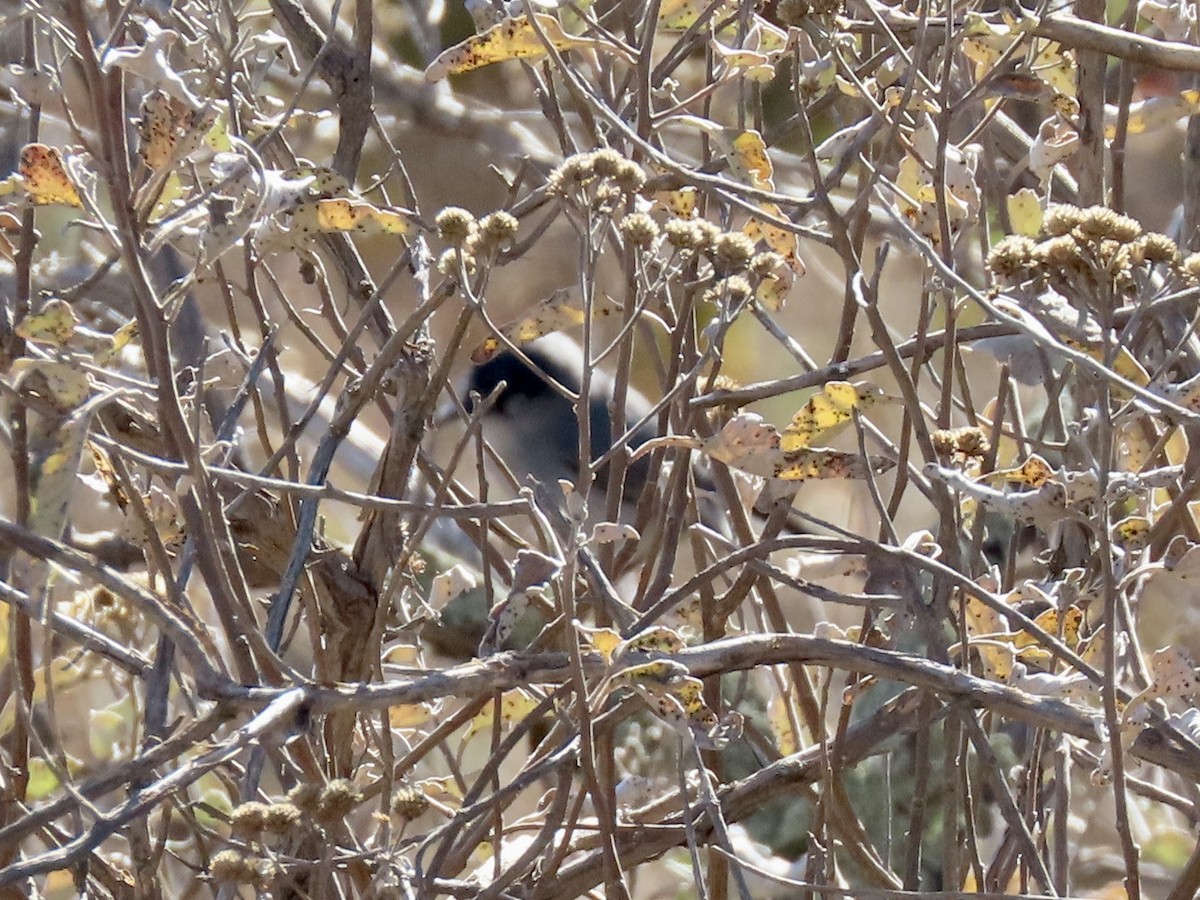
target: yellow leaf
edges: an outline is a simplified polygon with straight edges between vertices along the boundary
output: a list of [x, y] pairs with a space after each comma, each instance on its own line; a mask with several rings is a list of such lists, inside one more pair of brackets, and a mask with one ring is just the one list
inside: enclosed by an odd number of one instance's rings
[[[1056, 609], [1045, 610], [1034, 619], [1034, 623], [1048, 633], [1062, 639], [1063, 643], [1072, 648], [1078, 645], [1080, 628], [1083, 620], [1082, 610], [1072, 605], [1063, 615]], [[1025, 629], [1015, 635], [1013, 640], [1014, 646], [1020, 649], [1040, 644], [1038, 638]]]
[[674, 191], [663, 191], [655, 193], [655, 199], [667, 212], [676, 217], [686, 219], [690, 219], [694, 217], [696, 210], [697, 189], [693, 187], [687, 187]]
[[[529, 313], [501, 327], [501, 333], [513, 343], [519, 345], [527, 344], [545, 335], [583, 324], [586, 317], [581, 304], [562, 293], [557, 293], [550, 298], [540, 303]], [[484, 340], [471, 354], [471, 361], [477, 365], [487, 362], [504, 346], [498, 337], [492, 336]], [[598, 298], [593, 302], [592, 319], [607, 317], [622, 308], [609, 298]]]
[[435, 709], [428, 703], [417, 703], [413, 704], [402, 704], [389, 707], [388, 711], [389, 723], [392, 728], [401, 730], [416, 728], [428, 722], [433, 715]]
[[680, 652], [686, 646], [682, 637], [674, 630], [661, 626], [656, 626], [644, 630], [623, 643], [619, 648], [616, 655], [619, 658], [631, 653], [655, 653], [672, 654]]
[[1037, 454], [1031, 454], [1019, 468], [998, 471], [994, 473], [992, 477], [1006, 481], [1024, 484], [1032, 488], [1039, 488], [1050, 480], [1055, 472], [1046, 461]]
[[1015, 233], [1028, 236], [1036, 236], [1041, 230], [1043, 218], [1043, 211], [1040, 199], [1035, 191], [1030, 188], [1025, 188], [1005, 198], [1010, 220]]
[[745, 76], [760, 83], [769, 83], [775, 75], [775, 69], [772, 56], [760, 51], [750, 49], [727, 47], [714, 39], [710, 44], [716, 56], [732, 70], [743, 70]]
[[746, 130], [732, 139], [732, 152], [729, 157], [731, 172], [737, 179], [753, 187], [763, 190], [774, 190], [773, 166], [767, 152], [765, 142], [760, 133], [754, 130]]
[[783, 433], [780, 447], [786, 452], [810, 448], [817, 437], [829, 437], [834, 429], [851, 422], [854, 409], [864, 410], [883, 397], [882, 391], [871, 382], [850, 383], [842, 381], [828, 382], [818, 393], [814, 394], [794, 417]]
[[865, 458], [858, 454], [826, 449], [806, 450], [785, 453], [783, 461], [773, 473], [773, 477], [786, 481], [800, 481], [816, 479], [865, 479], [870, 472], [878, 474], [891, 469], [893, 462], [877, 457]]
[[611, 662], [618, 647], [621, 643], [620, 635], [614, 630], [610, 628], [590, 627], [580, 624], [576, 624], [576, 628], [585, 643], [590, 645], [606, 662]]
[[[771, 222], [751, 217], [743, 227], [743, 233], [755, 241], [763, 240], [771, 250], [781, 255], [796, 275], [805, 275], [806, 267], [798, 255], [798, 239], [795, 233], [780, 227]], [[786, 219], [778, 205], [770, 202], [759, 204], [764, 213], [777, 218]]]
[[986, 604], [975, 595], [971, 595], [965, 600], [966, 616], [966, 625], [968, 634], [972, 636], [988, 635], [1006, 632], [1007, 630], [1004, 620], [999, 612], [992, 607]]
[[[663, 0], [659, 7], [658, 27], [664, 30], [683, 31], [696, 22], [700, 15], [710, 4], [710, 0]], [[717, 23], [735, 13], [737, 8], [736, 0], [724, 0], [707, 20], [711, 23]]]
[[[519, 59], [534, 59], [547, 55], [545, 44], [525, 14], [503, 20], [480, 34], [474, 35], [441, 53], [425, 71], [426, 81], [435, 82], [449, 75], [465, 73], [498, 62]], [[559, 51], [587, 48], [610, 52], [618, 49], [609, 43], [567, 34], [556, 18], [546, 14], [535, 14], [536, 23], [547, 41]]]
[[62, 347], [68, 342], [74, 333], [78, 321], [70, 304], [61, 298], [51, 298], [45, 302], [37, 312], [26, 315], [16, 326], [16, 331], [19, 336], [30, 341]]
[[211, 111], [201, 119], [200, 111], [192, 108], [180, 100], [171, 97], [161, 90], [155, 90], [146, 96], [142, 103], [139, 127], [139, 154], [146, 165], [156, 171], [186, 157], [199, 148], [205, 136], [214, 125], [216, 118], [215, 112]]
[[1012, 672], [1014, 660], [1014, 651], [1010, 644], [989, 640], [973, 641], [969, 644], [977, 653], [982, 663], [986, 678], [1003, 682], [1007, 681]]
[[1120, 547], [1128, 552], [1135, 552], [1146, 548], [1149, 544], [1151, 525], [1150, 520], [1143, 516], [1133, 516], [1122, 519], [1113, 526], [1113, 537]]
[[[509, 727], [529, 715], [541, 702], [520, 688], [503, 693], [500, 704], [500, 719], [502, 727]], [[472, 720], [463, 738], [464, 743], [480, 731], [490, 729], [494, 720], [495, 703], [488, 703]]]
[[83, 204], [74, 182], [66, 170], [59, 150], [43, 144], [35, 143], [24, 146], [21, 155], [19, 169], [27, 195], [34, 205], [60, 204], [82, 209]]
[[305, 202], [294, 208], [293, 223], [304, 231], [316, 230], [325, 233], [355, 231], [362, 233], [406, 234], [410, 229], [410, 222], [402, 212], [382, 209], [366, 201], [349, 199], [341, 197], [334, 197]]
[[777, 311], [783, 308], [787, 296], [794, 283], [794, 277], [790, 271], [785, 270], [770, 273], [762, 277], [755, 290], [756, 299], [766, 310]]
[[90, 383], [87, 374], [76, 365], [60, 360], [36, 360], [25, 357], [14, 362], [12, 368], [18, 379], [22, 390], [31, 390], [38, 396], [50, 402], [59, 410], [66, 412], [81, 406], [91, 393]]

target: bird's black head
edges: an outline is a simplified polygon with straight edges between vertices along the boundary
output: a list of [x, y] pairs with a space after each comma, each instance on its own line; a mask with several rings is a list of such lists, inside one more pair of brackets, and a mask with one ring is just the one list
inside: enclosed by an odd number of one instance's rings
[[536, 366], [536, 370], [509, 350], [505, 350], [472, 370], [468, 386], [469, 392], [477, 392], [482, 398], [490, 395], [502, 381], [506, 383], [506, 389], [496, 401], [495, 411], [502, 413], [509, 400], [519, 397], [537, 398], [553, 390], [547, 385], [544, 375], [548, 376], [571, 391], [578, 391], [580, 382], [578, 373], [563, 361], [557, 358], [550, 348], [534, 344], [522, 348], [526, 356]]

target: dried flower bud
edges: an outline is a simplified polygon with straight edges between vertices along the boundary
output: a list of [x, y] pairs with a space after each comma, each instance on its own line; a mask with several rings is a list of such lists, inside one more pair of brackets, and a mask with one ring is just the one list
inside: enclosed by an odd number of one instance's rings
[[1141, 235], [1142, 231], [1140, 224], [1131, 218], [1120, 214], [1106, 207], [1094, 206], [1083, 211], [1078, 227], [1080, 233], [1092, 239], [1109, 238], [1125, 243], [1131, 242]]
[[322, 823], [333, 823], [343, 820], [361, 800], [361, 794], [348, 779], [336, 779], [329, 782], [320, 792], [315, 818]]
[[749, 282], [741, 276], [734, 275], [716, 282], [705, 294], [704, 298], [705, 302], [722, 302], [726, 300], [732, 303], [737, 304], [744, 302], [753, 295], [753, 290]]
[[667, 221], [664, 226], [664, 230], [667, 242], [673, 247], [681, 251], [695, 251], [703, 247], [705, 242], [705, 235], [695, 221], [674, 218]]
[[437, 214], [435, 221], [440, 237], [447, 242], [457, 246], [464, 244], [475, 232], [477, 227], [475, 218], [470, 212], [459, 207], [447, 207]]
[[513, 240], [519, 228], [519, 222], [513, 215], [505, 211], [496, 211], [484, 217], [479, 224], [480, 234], [497, 244]]
[[266, 807], [263, 823], [263, 831], [275, 834], [285, 834], [292, 830], [300, 823], [303, 814], [297, 806], [287, 802], [273, 803]]
[[1160, 233], [1148, 232], [1131, 245], [1131, 251], [1135, 262], [1146, 262], [1152, 264], [1163, 264], [1171, 266], [1178, 264], [1180, 255], [1178, 246], [1172, 239]]
[[618, 168], [616, 172], [612, 177], [615, 185], [627, 194], [633, 194], [642, 190], [646, 181], [645, 171], [639, 165], [631, 161], [625, 160]]
[[1181, 264], [1181, 269], [1185, 275], [1193, 279], [1200, 279], [1200, 253], [1193, 253], [1186, 257]]
[[548, 188], [551, 193], [562, 195], [575, 190], [592, 179], [595, 174], [595, 164], [594, 153], [580, 153], [567, 158], [550, 176], [548, 180]]
[[1079, 266], [1081, 259], [1081, 254], [1078, 242], [1072, 236], [1063, 236], [1044, 241], [1037, 245], [1035, 252], [1035, 258], [1051, 269], [1063, 271], [1074, 270]]
[[287, 795], [287, 800], [306, 814], [313, 815], [320, 803], [321, 785], [309, 783], [301, 783], [292, 788]]
[[1079, 225], [1083, 217], [1083, 211], [1077, 207], [1064, 204], [1054, 204], [1047, 209], [1043, 218], [1043, 230], [1048, 236], [1055, 237], [1068, 234]]
[[429, 798], [417, 787], [410, 785], [403, 785], [393, 796], [391, 808], [393, 812], [405, 820], [410, 821], [417, 818], [429, 808]]
[[258, 802], [246, 802], [233, 809], [230, 815], [230, 822], [233, 833], [249, 837], [257, 836], [264, 831], [268, 807], [265, 803]]
[[212, 857], [209, 864], [209, 873], [215, 882], [226, 884], [253, 884], [259, 882], [259, 874], [256, 860], [246, 856], [239, 851], [230, 849], [219, 852]]
[[751, 259], [748, 267], [751, 273], [758, 277], [765, 277], [780, 269], [785, 263], [784, 257], [780, 254], [770, 251], [757, 254]]
[[475, 257], [468, 253], [462, 253], [455, 249], [447, 249], [439, 256], [436, 267], [439, 273], [448, 277], [456, 276], [459, 272], [459, 257], [462, 256], [463, 266], [468, 273], [473, 273], [477, 267]]
[[1018, 276], [1029, 269], [1033, 265], [1035, 244], [1030, 238], [1019, 235], [1011, 235], [1000, 240], [993, 248], [987, 259], [987, 268], [997, 276], [1006, 277]]
[[645, 249], [649, 248], [659, 236], [659, 228], [652, 218], [644, 213], [633, 213], [624, 217], [619, 226], [622, 235], [635, 246]]
[[611, 148], [603, 148], [592, 153], [592, 168], [596, 175], [600, 177], [611, 178], [615, 177], [623, 164], [628, 161], [620, 153]]
[[742, 232], [725, 232], [717, 235], [712, 242], [711, 254], [718, 270], [724, 273], [736, 272], [746, 268], [754, 254], [754, 242]]

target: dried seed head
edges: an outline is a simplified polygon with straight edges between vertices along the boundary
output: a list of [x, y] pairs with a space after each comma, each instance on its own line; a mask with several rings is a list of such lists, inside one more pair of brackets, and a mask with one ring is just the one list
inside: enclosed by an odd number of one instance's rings
[[311, 815], [315, 812], [319, 805], [322, 786], [317, 784], [307, 783], [301, 783], [292, 788], [287, 795], [287, 800], [306, 814]]
[[754, 255], [754, 242], [742, 232], [725, 232], [719, 234], [713, 239], [711, 253], [717, 268], [724, 273], [731, 273], [745, 269]]
[[219, 852], [212, 857], [209, 864], [209, 872], [213, 880], [219, 883], [230, 884], [251, 884], [259, 882], [259, 874], [256, 860], [246, 856], [239, 851], [230, 849]]
[[233, 833], [248, 837], [254, 837], [264, 832], [267, 816], [268, 806], [260, 802], [246, 802], [233, 809], [230, 815], [230, 822]]
[[336, 779], [329, 782], [320, 792], [315, 818], [322, 823], [332, 823], [340, 821], [345, 818], [360, 801], [362, 796], [348, 779]]
[[403, 785], [393, 796], [391, 807], [393, 812], [407, 821], [415, 820], [429, 808], [429, 800], [423, 791], [413, 785]]
[[596, 175], [600, 177], [611, 178], [615, 177], [623, 164], [628, 161], [620, 153], [611, 148], [603, 148], [592, 153], [592, 168]]
[[569, 157], [550, 175], [547, 186], [551, 193], [564, 195], [572, 192], [591, 180], [595, 174], [595, 162], [593, 153], [580, 153]]
[[1055, 237], [1069, 234], [1075, 227], [1079, 225], [1083, 217], [1083, 211], [1077, 207], [1064, 204], [1053, 204], [1046, 210], [1043, 220], [1043, 230], [1048, 236]]
[[931, 433], [930, 437], [933, 448], [936, 454], [941, 457], [947, 457], [953, 454], [956, 448], [955, 432], [951, 429], [937, 429]]
[[276, 802], [266, 807], [263, 823], [263, 831], [275, 834], [285, 834], [294, 829], [301, 821], [303, 815], [296, 805], [286, 802]]
[[751, 259], [748, 267], [751, 273], [758, 277], [766, 277], [781, 268], [785, 263], [784, 257], [780, 254], [770, 251], [757, 254]]
[[1200, 253], [1193, 253], [1186, 257], [1181, 264], [1181, 271], [1188, 277], [1195, 280], [1200, 280]]
[[1178, 264], [1180, 255], [1178, 246], [1172, 239], [1160, 233], [1148, 232], [1131, 245], [1131, 252], [1135, 262], [1146, 262], [1150, 264], [1162, 264], [1173, 266]]
[[659, 228], [651, 217], [643, 213], [632, 213], [623, 218], [619, 227], [623, 236], [632, 244], [643, 249], [649, 248], [659, 236]]
[[664, 232], [668, 243], [678, 250], [686, 252], [700, 250], [705, 244], [705, 235], [696, 221], [673, 218], [664, 223]]
[[981, 457], [987, 453], [990, 448], [990, 444], [983, 430], [977, 427], [965, 427], [956, 430], [956, 450], [968, 456]]
[[709, 290], [705, 292], [704, 298], [706, 302], [718, 303], [726, 301], [737, 304], [747, 301], [753, 294], [753, 289], [746, 279], [738, 275], [734, 275], [715, 282]]
[[459, 272], [459, 257], [462, 256], [463, 266], [468, 273], [473, 273], [476, 269], [476, 262], [475, 257], [468, 253], [461, 253], [456, 249], [446, 249], [439, 257], [437, 263], [437, 269], [440, 274], [449, 277], [456, 276]]
[[1109, 208], [1101, 206], [1093, 206], [1083, 211], [1078, 227], [1079, 233], [1091, 239], [1109, 238], [1125, 243], [1135, 240], [1142, 232], [1140, 224], [1131, 218], [1117, 213]]
[[1039, 243], [1035, 249], [1034, 254], [1036, 259], [1052, 270], [1067, 271], [1074, 271], [1079, 265], [1081, 261], [1081, 254], [1079, 244], [1073, 237], [1064, 235]]
[[484, 217], [479, 223], [479, 232], [484, 241], [496, 246], [512, 241], [519, 228], [519, 222], [513, 215], [504, 211], [496, 211]]
[[435, 221], [440, 237], [449, 243], [459, 247], [475, 234], [477, 226], [475, 217], [468, 211], [459, 207], [447, 207], [437, 214]]
[[1019, 235], [1012, 235], [1002, 239], [993, 248], [987, 259], [987, 267], [994, 275], [1002, 277], [1014, 277], [1026, 272], [1034, 262], [1035, 243], [1030, 238]]
[[713, 223], [703, 219], [697, 219], [694, 223], [701, 237], [701, 250], [708, 252], [714, 241], [723, 233], [721, 228]]
[[625, 160], [618, 168], [616, 172], [612, 177], [615, 185], [627, 194], [634, 194], [642, 190], [646, 181], [645, 171], [639, 165], [631, 161]]

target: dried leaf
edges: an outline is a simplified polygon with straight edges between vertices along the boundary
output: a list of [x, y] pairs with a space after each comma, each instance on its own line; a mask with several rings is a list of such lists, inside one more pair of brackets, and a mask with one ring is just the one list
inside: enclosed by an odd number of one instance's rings
[[[440, 54], [425, 71], [426, 81], [436, 82], [450, 75], [460, 74], [499, 62], [518, 59], [536, 59], [546, 55], [545, 45], [526, 15], [519, 15], [502, 21], [481, 33], [470, 37]], [[567, 34], [555, 17], [545, 14], [535, 14], [535, 19], [546, 40], [559, 51], [588, 48], [604, 52], [614, 52], [617, 48], [606, 42]]]
[[83, 208], [83, 203], [77, 188], [65, 167], [59, 149], [33, 142], [22, 149], [18, 171], [29, 199], [34, 205], [65, 205], [76, 208]]
[[160, 90], [154, 90], [143, 99], [138, 127], [140, 141], [139, 154], [149, 168], [156, 171], [188, 157], [202, 146], [206, 133], [215, 125], [216, 115], [213, 111], [202, 117], [198, 110]]
[[[521, 688], [504, 692], [500, 702], [500, 721], [502, 729], [506, 729], [521, 721], [539, 706], [540, 701]], [[490, 730], [495, 719], [495, 703], [488, 703], [471, 721], [463, 738], [464, 743], [481, 731]]]
[[429, 593], [428, 604], [433, 610], [441, 611], [451, 600], [476, 587], [477, 581], [474, 573], [461, 564], [456, 564], [446, 571], [438, 575], [433, 579]]
[[853, 383], [841, 381], [827, 383], [807, 401], [784, 430], [780, 445], [785, 452], [811, 448], [814, 441], [820, 437], [831, 437], [836, 430], [852, 421], [854, 410], [865, 410], [884, 397], [880, 387], [870, 382]]
[[70, 304], [66, 301], [59, 298], [51, 298], [45, 302], [37, 313], [29, 313], [16, 325], [16, 332], [21, 337], [32, 342], [64, 347], [74, 334], [78, 321]]
[[[711, 0], [663, 0], [659, 7], [658, 24], [659, 29], [673, 31], [683, 31], [693, 25], [710, 4]], [[717, 23], [735, 13], [737, 9], [736, 0], [723, 0], [707, 21]]]
[[[502, 327], [500, 332], [513, 343], [519, 345], [527, 344], [545, 335], [583, 324], [586, 318], [581, 302], [571, 299], [566, 293], [560, 292], [536, 306], [528, 313]], [[471, 361], [477, 365], [487, 362], [504, 346], [498, 337], [488, 337], [471, 353]], [[594, 299], [591, 318], [599, 319], [621, 311], [621, 307], [608, 297]]]
[[1025, 188], [1005, 198], [1010, 221], [1016, 234], [1036, 237], [1041, 230], [1043, 219], [1043, 212], [1041, 200], [1037, 193], [1031, 188]]
[[352, 200], [341, 196], [301, 203], [292, 210], [292, 226], [306, 234], [314, 232], [329, 233], [354, 231], [365, 234], [407, 234], [411, 229], [411, 221], [402, 211], [383, 209], [363, 200]]

